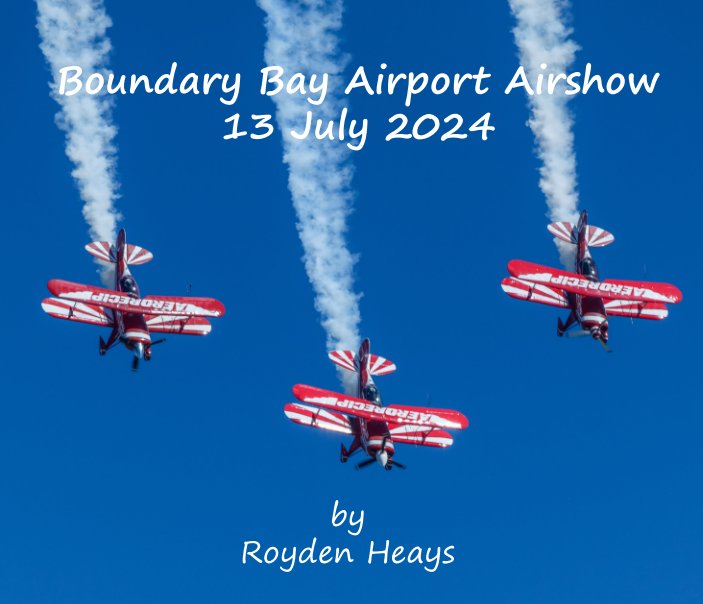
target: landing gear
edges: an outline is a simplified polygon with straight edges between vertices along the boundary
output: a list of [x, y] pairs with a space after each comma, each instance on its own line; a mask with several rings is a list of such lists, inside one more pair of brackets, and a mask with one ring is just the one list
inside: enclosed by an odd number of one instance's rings
[[573, 310], [569, 315], [565, 323], [562, 322], [560, 318], [558, 318], [557, 329], [557, 333], [558, 337], [562, 337], [577, 321], [575, 316]]
[[349, 457], [349, 453], [343, 444], [341, 446], [340, 457], [340, 461], [341, 463], [345, 463], [347, 462]]
[[558, 318], [557, 330], [557, 334], [558, 338], [563, 336], [565, 331], [565, 327], [560, 318]]

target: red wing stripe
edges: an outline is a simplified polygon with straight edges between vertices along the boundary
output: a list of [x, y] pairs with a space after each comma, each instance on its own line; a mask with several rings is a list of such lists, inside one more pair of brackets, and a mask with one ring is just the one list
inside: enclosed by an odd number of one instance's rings
[[395, 365], [390, 361], [382, 357], [372, 354], [370, 357], [370, 371], [371, 375], [378, 376], [386, 375], [393, 372], [397, 369]]
[[588, 226], [586, 236], [588, 245], [594, 247], [602, 247], [608, 245], [614, 241], [614, 236], [609, 232], [598, 227]]
[[513, 298], [564, 308], [570, 308], [570, 303], [562, 291], [552, 287], [509, 277], [502, 280], [501, 285], [503, 291]]
[[557, 222], [551, 224], [547, 227], [550, 233], [556, 237], [567, 242], [576, 243], [574, 233], [574, 224], [567, 222]]
[[668, 315], [668, 309], [665, 304], [655, 303], [651, 303], [635, 302], [627, 300], [606, 300], [604, 306], [608, 315], [655, 320], [664, 320]]
[[147, 250], [139, 246], [128, 244], [127, 249], [127, 258], [128, 264], [137, 265], [143, 264], [153, 259], [153, 254]]
[[107, 242], [97, 241], [88, 244], [84, 247], [90, 254], [105, 262], [114, 262], [114, 259], [111, 253], [111, 245]]
[[389, 431], [392, 437], [395, 442], [444, 448], [453, 445], [453, 437], [446, 431], [424, 426], [404, 425], [389, 424]]
[[284, 406], [284, 412], [287, 417], [296, 423], [309, 426], [341, 433], [348, 434], [354, 434], [350, 421], [343, 415], [322, 409], [318, 409], [304, 405], [292, 403]]
[[328, 353], [328, 358], [337, 365], [345, 369], [353, 372], [357, 371], [355, 356], [353, 352], [345, 350], [336, 350]]
[[208, 320], [200, 317], [196, 317], [163, 315], [145, 315], [144, 317], [147, 325], [151, 332], [191, 335], [206, 335], [210, 333], [212, 328]]
[[113, 324], [112, 318], [101, 308], [57, 298], [48, 298], [43, 300], [42, 305], [42, 309], [48, 314], [56, 318], [97, 325], [112, 326]]

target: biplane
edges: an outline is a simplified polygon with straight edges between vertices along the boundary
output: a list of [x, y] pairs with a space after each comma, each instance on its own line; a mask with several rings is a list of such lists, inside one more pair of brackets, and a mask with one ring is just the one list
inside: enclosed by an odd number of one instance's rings
[[343, 350], [330, 352], [328, 356], [336, 364], [345, 370], [357, 374], [357, 397], [351, 396], [301, 384], [293, 386], [293, 394], [300, 402], [308, 404], [290, 403], [283, 408], [286, 416], [294, 422], [299, 424], [350, 435], [354, 437], [349, 450], [342, 443], [340, 459], [344, 464], [354, 453], [364, 451], [369, 457], [356, 465], [357, 469], [369, 466], [375, 462], [387, 470], [397, 467], [405, 470], [404, 465], [394, 459], [395, 443], [402, 443], [444, 448], [453, 444], [453, 437], [447, 430], [462, 430], [468, 426], [468, 419], [458, 411], [397, 405], [383, 405], [380, 393], [372, 377], [390, 374], [396, 370], [395, 364], [384, 358], [370, 353], [370, 340], [365, 338], [357, 355], [353, 351]]
[[132, 368], [135, 372], [138, 368], [140, 359], [151, 360], [153, 346], [165, 339], [152, 340], [151, 334], [207, 335], [212, 329], [208, 319], [222, 316], [225, 312], [224, 304], [212, 298], [167, 296], [149, 296], [141, 297], [139, 288], [130, 270], [130, 265], [141, 265], [153, 259], [151, 252], [139, 246], [127, 244], [125, 230], [119, 232], [115, 246], [105, 241], [93, 242], [85, 246], [86, 251], [103, 262], [115, 264], [115, 283], [114, 290], [55, 279], [48, 282], [48, 289], [55, 297], [43, 299], [42, 308], [50, 316], [71, 321], [113, 328], [106, 343], [101, 336], [99, 342], [99, 354], [103, 355], [114, 346], [121, 343], [133, 353]]
[[[609, 279], [601, 280], [596, 264], [591, 255], [589, 247], [601, 247], [611, 244], [615, 237], [609, 232], [594, 226], [589, 226], [587, 212], [583, 211], [577, 224], [566, 222], [556, 222], [548, 226], [549, 232], [560, 240], [576, 246], [575, 263], [575, 273], [519, 260], [510, 261], [507, 268], [511, 276], [503, 279], [501, 285], [503, 290], [511, 297], [570, 310], [566, 323], [558, 319], [557, 336], [570, 336], [589, 335], [609, 351], [609, 316], [618, 316], [655, 320], [662, 320], [668, 316], [667, 304], [676, 304], [682, 300], [682, 292], [672, 284]], [[577, 324], [581, 330], [569, 332]]]

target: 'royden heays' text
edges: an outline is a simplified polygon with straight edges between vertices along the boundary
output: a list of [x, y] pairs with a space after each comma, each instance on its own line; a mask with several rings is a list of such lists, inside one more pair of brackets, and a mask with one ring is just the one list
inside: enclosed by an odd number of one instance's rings
[[[275, 546], [264, 547], [258, 540], [243, 541], [242, 564], [276, 565], [282, 572], [291, 573], [298, 564], [326, 564], [354, 563], [355, 559], [349, 547], [320, 546], [315, 536], [307, 546], [300, 548], [296, 546], [279, 548]], [[397, 565], [404, 564], [416, 564], [426, 572], [434, 573], [443, 565], [451, 565], [454, 561], [454, 545], [429, 547], [394, 545], [390, 539], [379, 542], [371, 540], [363, 556], [359, 558], [369, 564]], [[363, 530], [364, 512], [347, 511], [339, 507], [339, 501], [335, 500], [331, 522], [334, 527], [343, 527], [350, 536], [358, 537]]]

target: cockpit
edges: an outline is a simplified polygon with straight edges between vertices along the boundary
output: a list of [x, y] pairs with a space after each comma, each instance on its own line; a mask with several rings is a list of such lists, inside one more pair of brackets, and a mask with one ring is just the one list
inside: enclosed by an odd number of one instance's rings
[[579, 273], [589, 280], [594, 281], [598, 281], [599, 279], [598, 271], [595, 263], [592, 258], [588, 257], [581, 261]]
[[373, 384], [369, 384], [362, 389], [362, 395], [363, 399], [374, 403], [379, 406], [382, 406], [382, 401], [380, 393], [377, 387]]
[[131, 276], [128, 275], [121, 278], [120, 287], [121, 291], [129, 294], [136, 295], [138, 294], [136, 282]]

